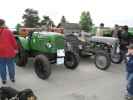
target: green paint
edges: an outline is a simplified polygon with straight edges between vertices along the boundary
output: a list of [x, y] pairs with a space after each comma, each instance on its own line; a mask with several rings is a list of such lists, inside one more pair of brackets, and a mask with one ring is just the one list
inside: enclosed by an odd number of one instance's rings
[[18, 36], [19, 39], [24, 49], [33, 52], [31, 51], [36, 51], [46, 53], [56, 53], [58, 49], [64, 49], [64, 36], [58, 33], [48, 32], [35, 32], [33, 33], [31, 38], [27, 37], [26, 38]]

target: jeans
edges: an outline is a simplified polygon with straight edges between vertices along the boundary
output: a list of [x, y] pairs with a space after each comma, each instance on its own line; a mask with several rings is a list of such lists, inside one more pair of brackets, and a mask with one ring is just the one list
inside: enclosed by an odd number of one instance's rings
[[15, 66], [14, 59], [12, 58], [0, 58], [0, 75], [2, 80], [7, 80], [7, 69], [8, 69], [10, 80], [14, 80], [15, 76]]
[[127, 87], [127, 91], [129, 95], [133, 96], [133, 73], [128, 73], [127, 76], [127, 82], [128, 80]]

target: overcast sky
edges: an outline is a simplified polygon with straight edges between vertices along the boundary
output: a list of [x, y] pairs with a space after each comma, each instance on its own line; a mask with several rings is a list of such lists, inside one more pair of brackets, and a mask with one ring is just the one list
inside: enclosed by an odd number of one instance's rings
[[90, 11], [92, 19], [94, 24], [97, 25], [102, 22], [105, 23], [105, 26], [112, 26], [115, 24], [128, 25], [133, 26], [133, 0], [2, 0], [0, 4], [0, 18], [2, 18], [6, 20], [8, 26], [10, 27], [14, 27], [18, 22], [22, 22], [22, 16], [26, 8], [32, 8], [39, 11], [39, 15], [41, 16], [43, 15], [47, 15], [51, 17], [54, 21], [57, 24], [60, 20], [62, 15], [66, 16], [66, 19], [70, 22], [78, 23], [79, 21], [80, 15], [82, 11]]

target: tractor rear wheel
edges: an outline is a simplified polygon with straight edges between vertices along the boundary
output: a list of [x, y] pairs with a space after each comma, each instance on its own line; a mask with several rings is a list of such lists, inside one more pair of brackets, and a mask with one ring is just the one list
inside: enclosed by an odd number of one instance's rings
[[119, 54], [111, 55], [111, 57], [112, 63], [117, 64], [121, 63], [123, 61], [124, 57], [125, 56], [121, 53], [117, 53]]
[[97, 68], [101, 70], [105, 70], [108, 69], [111, 64], [111, 60], [109, 54], [105, 51], [100, 50], [96, 52], [95, 57], [95, 64]]
[[18, 67], [25, 67], [28, 61], [28, 56], [26, 52], [23, 48], [20, 42], [18, 41], [17, 40], [18, 48], [18, 54], [17, 54], [15, 59], [16, 61], [16, 65], [18, 65]]

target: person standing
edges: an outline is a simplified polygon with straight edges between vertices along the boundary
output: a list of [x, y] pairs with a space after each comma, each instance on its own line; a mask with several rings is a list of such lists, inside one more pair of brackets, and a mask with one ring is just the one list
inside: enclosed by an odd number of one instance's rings
[[118, 38], [118, 36], [120, 33], [119, 25], [116, 24], [113, 31], [112, 32], [112, 37]]
[[104, 23], [101, 23], [99, 28], [98, 28], [96, 32], [96, 36], [104, 36]]
[[17, 50], [18, 49], [16, 41], [11, 31], [6, 27], [5, 26], [5, 21], [2, 19], [0, 19], [0, 74], [2, 81], [3, 84], [6, 84], [7, 78], [7, 70], [8, 68], [9, 76], [10, 80], [13, 82], [15, 82], [15, 68], [14, 57], [16, 56]]
[[133, 100], [133, 44], [130, 44], [128, 48], [128, 52], [126, 56], [126, 64], [127, 78], [127, 82], [128, 80], [127, 85], [127, 93], [125, 97], [126, 100]]
[[123, 53], [126, 54], [127, 52], [127, 47], [129, 44], [129, 38], [128, 25], [127, 27], [126, 25], [122, 27], [122, 30], [119, 37], [120, 41], [120, 47], [122, 51], [123, 49]]

